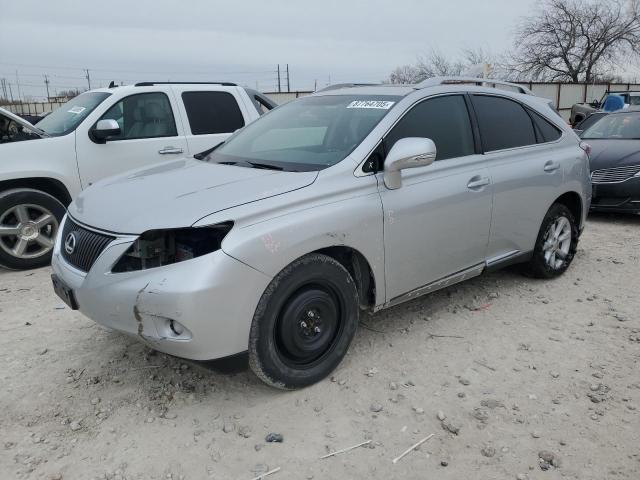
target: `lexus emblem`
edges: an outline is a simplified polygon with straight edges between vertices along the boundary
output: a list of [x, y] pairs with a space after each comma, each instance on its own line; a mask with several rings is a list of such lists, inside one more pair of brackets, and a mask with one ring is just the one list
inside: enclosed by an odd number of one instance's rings
[[64, 242], [64, 248], [66, 253], [70, 255], [74, 253], [76, 246], [76, 244], [77, 240], [74, 232], [70, 232], [67, 236]]

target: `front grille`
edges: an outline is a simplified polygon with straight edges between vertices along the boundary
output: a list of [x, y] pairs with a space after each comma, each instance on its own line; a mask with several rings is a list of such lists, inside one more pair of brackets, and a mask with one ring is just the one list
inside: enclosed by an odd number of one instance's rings
[[[110, 243], [115, 239], [115, 237], [95, 232], [82, 227], [77, 224], [68, 216], [63, 227], [60, 249], [64, 259], [72, 265], [85, 272], [88, 272], [96, 260], [106, 247]], [[70, 234], [73, 234], [75, 240], [73, 249], [70, 248]]]
[[636, 165], [632, 166], [617, 167], [606, 169], [594, 170], [591, 175], [592, 183], [619, 183], [629, 179], [640, 172], [640, 165]]

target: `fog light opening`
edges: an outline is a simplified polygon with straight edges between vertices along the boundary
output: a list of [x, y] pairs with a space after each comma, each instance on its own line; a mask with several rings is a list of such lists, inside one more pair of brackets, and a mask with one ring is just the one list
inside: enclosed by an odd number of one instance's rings
[[180, 336], [184, 333], [185, 329], [180, 323], [174, 320], [170, 320], [169, 325], [169, 326], [171, 330], [176, 336]]

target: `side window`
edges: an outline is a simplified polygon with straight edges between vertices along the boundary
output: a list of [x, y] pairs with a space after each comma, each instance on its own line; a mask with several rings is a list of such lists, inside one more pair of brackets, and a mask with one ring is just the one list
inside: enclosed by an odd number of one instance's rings
[[186, 92], [182, 93], [182, 97], [185, 107], [192, 134], [197, 135], [231, 133], [245, 125], [243, 116], [235, 98], [232, 94], [226, 92], [204, 91], [199, 91], [195, 92]]
[[537, 143], [533, 125], [531, 118], [519, 103], [502, 97], [478, 95], [472, 95], [473, 103], [477, 115], [482, 142], [485, 152], [532, 145]]
[[169, 137], [177, 135], [175, 122], [169, 100], [163, 92], [137, 94], [126, 97], [115, 104], [100, 119], [112, 119], [117, 121], [121, 130], [121, 134], [110, 138], [110, 140], [122, 140], [161, 137]]
[[434, 141], [437, 149], [437, 155], [436, 160], [441, 160], [475, 154], [474, 142], [471, 124], [468, 111], [464, 99], [461, 95], [453, 95], [428, 99], [415, 106], [400, 120], [386, 137], [384, 141], [385, 152], [389, 152], [396, 141], [403, 138], [412, 137], [426, 137]]
[[551, 142], [559, 139], [562, 133], [559, 129], [552, 124], [539, 114], [532, 110], [528, 110], [534, 122], [538, 138], [538, 143], [542, 143]]

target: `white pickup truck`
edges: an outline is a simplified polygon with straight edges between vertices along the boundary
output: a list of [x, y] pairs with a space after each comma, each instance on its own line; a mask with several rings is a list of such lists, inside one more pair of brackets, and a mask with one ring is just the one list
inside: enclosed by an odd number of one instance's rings
[[132, 85], [91, 90], [76, 97], [38, 122], [36, 134], [31, 134], [26, 141], [6, 141], [0, 145], [0, 265], [13, 269], [35, 268], [49, 263], [55, 234], [67, 206], [80, 191], [99, 179], [125, 171], [181, 156], [190, 156], [209, 149], [223, 141], [233, 132], [256, 119], [276, 104], [258, 92], [230, 83], [205, 83], [145, 82]]

